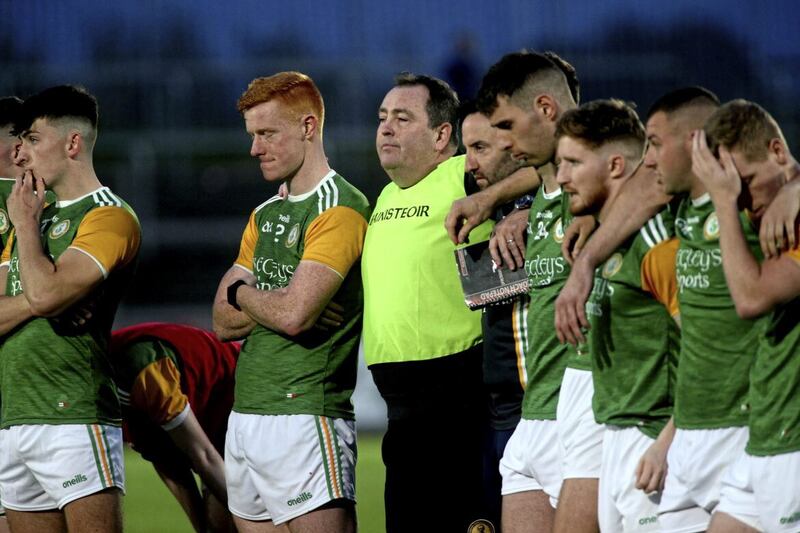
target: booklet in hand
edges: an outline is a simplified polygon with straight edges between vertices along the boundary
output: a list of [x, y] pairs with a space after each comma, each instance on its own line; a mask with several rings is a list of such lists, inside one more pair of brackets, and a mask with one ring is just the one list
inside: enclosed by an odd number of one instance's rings
[[503, 303], [529, 291], [529, 282], [526, 271], [523, 267], [514, 271], [505, 268], [498, 268], [492, 259], [489, 249], [489, 240], [455, 250], [455, 256], [466, 304], [471, 310], [479, 309], [488, 305]]

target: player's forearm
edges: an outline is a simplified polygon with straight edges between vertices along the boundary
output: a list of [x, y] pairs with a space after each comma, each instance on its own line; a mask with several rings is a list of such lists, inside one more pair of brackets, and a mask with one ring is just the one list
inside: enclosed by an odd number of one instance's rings
[[21, 294], [14, 296], [6, 296], [0, 297], [0, 335], [4, 335], [18, 326], [35, 316], [26, 298]]
[[217, 452], [209, 442], [207, 446], [196, 450], [190, 455], [191, 462], [194, 469], [208, 488], [220, 502], [227, 503], [227, 496], [225, 480], [225, 469], [223, 459]]
[[15, 227], [18, 252], [20, 276], [25, 296], [35, 314], [42, 316], [49, 316], [63, 310], [59, 308], [58, 287], [55, 279], [56, 269], [54, 264], [43, 252], [37, 225], [26, 223]]
[[504, 179], [491, 185], [482, 191], [476, 193], [472, 196], [477, 196], [481, 201], [491, 205], [491, 210], [513, 201], [537, 188], [541, 182], [539, 175], [533, 167], [526, 167], [518, 170]]
[[670, 417], [670, 418], [665, 426], [659, 434], [656, 441], [663, 443], [668, 448], [671, 444], [675, 434], [676, 430], [674, 423], [674, 417]]
[[187, 455], [192, 465], [193, 470], [197, 473], [206, 485], [220, 502], [227, 502], [225, 479], [224, 463], [222, 458], [200, 425], [193, 411], [190, 410], [182, 423], [168, 431], [170, 437], [177, 447]]
[[217, 300], [214, 304], [212, 312], [212, 316], [213, 330], [219, 339], [225, 341], [236, 340], [244, 338], [252, 331], [257, 323], [245, 313], [235, 309], [225, 300]]
[[644, 182], [644, 178], [650, 174], [634, 175], [626, 184], [614, 202], [608, 214], [586, 244], [576, 259], [576, 263], [583, 261], [592, 272], [595, 267], [605, 260], [627, 239], [644, 225], [651, 218], [663, 209], [670, 199], [651, 184]]
[[250, 286], [241, 286], [238, 291], [237, 301], [242, 309], [251, 319], [265, 327], [290, 336], [296, 336], [312, 328], [322, 310], [309, 308], [293, 296], [289, 287], [266, 291], [262, 291]]
[[189, 519], [195, 531], [199, 533], [203, 533], [207, 530], [204, 506], [202, 496], [199, 491], [195, 482], [193, 474], [190, 470], [181, 471], [181, 473], [169, 472], [168, 474], [167, 469], [161, 469], [158, 465], [154, 464], [156, 470], [162, 480], [179, 503]]
[[723, 269], [730, 292], [738, 314], [743, 318], [754, 318], [763, 314], [771, 308], [773, 302], [768, 301], [768, 293], [760, 289], [761, 273], [761, 267], [749, 249], [742, 229], [736, 200], [721, 201], [715, 199], [715, 206], [720, 228], [720, 245], [722, 256]]

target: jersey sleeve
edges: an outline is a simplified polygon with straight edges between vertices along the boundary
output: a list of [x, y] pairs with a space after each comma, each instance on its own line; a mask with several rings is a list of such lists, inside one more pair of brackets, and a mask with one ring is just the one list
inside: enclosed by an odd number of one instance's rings
[[[795, 248], [784, 253], [793, 260], [799, 265], [800, 265], [800, 244], [797, 245], [799, 246]], [[6, 259], [5, 258], [5, 254], [4, 252], [3, 259], [4, 257], [4, 262], [8, 260]]]
[[258, 240], [258, 231], [255, 217], [256, 213], [255, 209], [251, 214], [250, 218], [242, 236], [239, 253], [234, 265], [237, 265], [252, 273], [254, 252], [256, 244]]
[[180, 387], [180, 373], [171, 358], [161, 358], [142, 369], [135, 379], [131, 391], [130, 400], [132, 408], [147, 415], [149, 419], [167, 429], [171, 429], [179, 425], [188, 409], [188, 399]]
[[13, 230], [12, 231], [0, 258], [0, 266], [4, 266], [10, 264], [11, 255], [12, 251], [13, 243], [15, 238], [15, 234]]
[[82, 220], [70, 248], [77, 249], [88, 255], [95, 261], [105, 277], [116, 268], [127, 264], [134, 259], [139, 249], [141, 238], [139, 224], [135, 217], [126, 209], [114, 206], [107, 206], [91, 210]]
[[676, 316], [679, 312], [677, 293], [678, 292], [675, 263], [679, 243], [677, 238], [671, 238], [656, 245], [646, 253], [641, 264], [641, 285], [644, 290], [652, 294], [654, 298], [663, 304], [672, 316]]
[[308, 227], [305, 234], [304, 251], [301, 260], [321, 263], [329, 267], [344, 278], [352, 266], [360, 257], [363, 249], [364, 239], [367, 227], [367, 221], [362, 215], [352, 208], [343, 206], [337, 206], [327, 210], [314, 220]]

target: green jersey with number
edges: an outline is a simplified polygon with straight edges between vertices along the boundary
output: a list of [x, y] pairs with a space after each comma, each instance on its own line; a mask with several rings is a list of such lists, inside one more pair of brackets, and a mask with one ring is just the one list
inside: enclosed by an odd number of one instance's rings
[[525, 267], [531, 284], [529, 309], [527, 318], [529, 335], [526, 361], [527, 385], [523, 401], [522, 417], [529, 420], [540, 419], [555, 420], [558, 396], [569, 353], [567, 346], [559, 343], [553, 325], [555, 301], [570, 272], [570, 266], [561, 254], [561, 245], [564, 235], [564, 198], [561, 189], [548, 194], [541, 185], [536, 193], [529, 216]]

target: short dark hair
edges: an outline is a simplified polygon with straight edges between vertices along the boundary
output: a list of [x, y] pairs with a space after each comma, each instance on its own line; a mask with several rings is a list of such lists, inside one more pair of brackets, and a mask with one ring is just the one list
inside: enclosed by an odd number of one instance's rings
[[556, 124], [555, 138], [560, 139], [563, 135], [580, 141], [592, 149], [596, 149], [608, 143], [620, 141], [634, 143], [640, 157], [643, 150], [646, 136], [644, 127], [633, 107], [620, 100], [614, 99], [592, 101], [577, 108], [566, 111], [560, 118]]
[[474, 100], [468, 100], [461, 103], [458, 110], [458, 120], [459, 124], [463, 123], [463, 122], [467, 116], [480, 112], [477, 106], [477, 102]]
[[62, 85], [46, 89], [25, 99], [19, 124], [17, 124], [17, 131], [21, 132], [29, 129], [33, 122], [40, 118], [56, 119], [65, 118], [76, 118], [84, 120], [90, 123], [92, 129], [96, 129], [98, 121], [98, 106], [96, 98], [83, 87], [71, 85]]
[[580, 82], [575, 67], [570, 63], [553, 51], [546, 51], [542, 54], [549, 59], [562, 71], [566, 78], [572, 97], [576, 104], [580, 104]]
[[450, 140], [451, 145], [458, 146], [457, 125], [458, 121], [459, 99], [455, 91], [443, 80], [430, 76], [411, 73], [406, 71], [398, 74], [394, 79], [395, 87], [403, 87], [422, 86], [428, 89], [429, 96], [426, 106], [426, 111], [428, 115], [428, 127], [432, 129], [448, 122], [452, 127], [452, 132]]
[[541, 76], [548, 79], [548, 85], [553, 86], [554, 79], [563, 83], [563, 92], [572, 97], [572, 88], [567, 79], [567, 75], [562, 68], [546, 55], [536, 52], [523, 50], [521, 51], [507, 54], [491, 67], [482, 80], [478, 95], [478, 107], [485, 115], [491, 115], [497, 107], [497, 97], [502, 96], [512, 98], [530, 82]]
[[15, 131], [16, 129], [16, 125], [19, 121], [23, 105], [23, 101], [19, 98], [15, 96], [9, 96], [7, 97], [0, 98], [0, 126], [4, 126], [11, 125]]
[[720, 104], [719, 98], [712, 92], [704, 87], [696, 86], [688, 86], [671, 91], [659, 97], [650, 108], [647, 115], [648, 118], [652, 117], [655, 113], [662, 112], [668, 115], [685, 107], [700, 105], [704, 105], [718, 107]]

